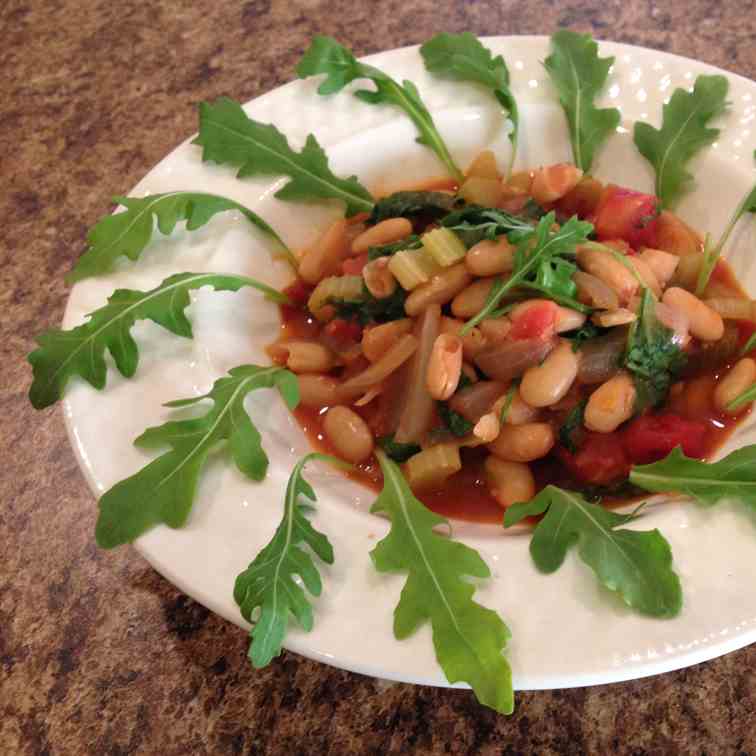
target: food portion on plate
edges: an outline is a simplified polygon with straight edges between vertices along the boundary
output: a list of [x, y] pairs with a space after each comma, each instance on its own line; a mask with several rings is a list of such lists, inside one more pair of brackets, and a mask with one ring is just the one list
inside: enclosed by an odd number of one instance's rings
[[95, 225], [70, 280], [108, 274], [123, 256], [136, 263], [156, 230], [168, 235], [181, 220], [191, 232], [220, 212], [235, 211], [271, 240], [270, 254], [288, 261], [296, 275], [283, 292], [241, 274], [177, 272], [149, 291], [119, 289], [78, 327], [45, 331], [29, 358], [34, 375], [29, 398], [38, 409], [58, 402], [72, 377], [105, 388], [109, 354], [126, 379], [138, 370], [139, 346], [131, 331], [137, 320], [149, 320], [179, 337], [193, 336], [185, 311], [200, 286], [229, 292], [252, 286], [281, 309], [281, 334], [268, 348], [272, 365], [238, 365], [216, 381], [207, 395], [169, 402], [169, 408], [208, 402], [205, 413], [147, 429], [134, 443], [163, 453], [102, 495], [95, 538], [105, 549], [131, 542], [158, 523], [180, 528], [188, 519], [208, 455], [219, 449], [252, 482], [267, 475], [264, 441], [243, 403], [251, 391], [276, 389], [320, 451], [300, 459], [288, 481], [280, 526], [235, 582], [234, 597], [251, 628], [250, 660], [262, 667], [280, 652], [292, 617], [307, 631], [316, 621], [313, 600], [324, 589], [319, 566], [339, 560], [329, 541], [308, 519], [317, 495], [303, 475], [311, 459], [326, 460], [379, 492], [371, 510], [390, 519], [388, 534], [369, 553], [376, 571], [407, 575], [394, 612], [394, 636], [402, 640], [430, 621], [436, 657], [449, 683], [467, 682], [481, 702], [503, 713], [513, 710], [511, 673], [503, 652], [510, 633], [500, 615], [474, 601], [475, 579], [491, 577], [479, 553], [447, 534], [448, 516], [511, 525], [528, 523], [532, 561], [544, 574], [558, 570], [572, 545], [603, 585], [642, 615], [666, 618], [679, 614], [683, 594], [668, 542], [659, 531], [622, 527], [641, 517], [643, 504], [627, 515], [606, 505], [656, 492], [679, 491], [706, 505], [731, 497], [756, 506], [756, 447], [745, 447], [710, 465], [709, 460], [756, 399], [755, 307], [720, 256], [731, 231], [744, 214], [756, 211], [756, 187], [745, 196], [717, 244], [673, 213], [674, 203], [690, 188], [689, 160], [720, 134], [712, 122], [725, 110], [728, 84], [724, 76], [699, 76], [691, 90], [677, 89], [665, 105], [660, 129], [636, 122], [634, 144], [656, 171], [656, 195], [606, 183], [591, 173], [594, 157], [621, 120], [617, 109], [595, 107], [613, 65], [589, 36], [560, 30], [544, 63], [564, 110], [574, 162], [515, 169], [518, 142], [524, 128], [506, 63], [469, 34], [439, 34], [419, 49], [429, 73], [488, 91], [500, 109], [511, 147], [504, 156], [483, 150], [466, 170], [459, 167], [415, 85], [360, 62], [333, 39], [317, 36], [296, 70], [300, 76], [325, 75], [318, 93], [332, 97], [353, 81], [366, 80], [371, 88], [351, 91], [367, 105], [397, 107], [416, 126], [419, 141], [434, 152], [449, 178], [410, 177], [413, 188], [376, 198], [355, 176], [336, 176], [313, 134], [298, 152], [275, 126], [255, 121], [232, 99], [201, 104], [197, 158], [237, 168], [237, 176], [287, 177], [275, 197], [289, 202], [340, 201], [345, 213], [308, 249], [295, 253], [265, 220], [246, 206], [196, 188], [138, 198], [115, 198], [125, 209]]

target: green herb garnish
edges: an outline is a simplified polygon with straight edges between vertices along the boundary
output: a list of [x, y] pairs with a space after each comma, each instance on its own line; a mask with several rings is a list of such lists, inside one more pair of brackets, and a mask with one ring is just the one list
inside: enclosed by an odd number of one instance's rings
[[578, 451], [581, 439], [584, 433], [584, 414], [587, 400], [583, 400], [576, 405], [569, 413], [561, 427], [559, 429], [558, 436], [560, 444], [571, 453], [574, 454]]
[[378, 200], [375, 205], [368, 221], [371, 224], [376, 224], [386, 219], [400, 217], [411, 219], [419, 217], [429, 220], [440, 218], [455, 209], [460, 204], [460, 200], [452, 195], [441, 192], [419, 191], [399, 191]]
[[[234, 588], [234, 597], [243, 617], [254, 624], [248, 656], [255, 668], [264, 667], [281, 652], [282, 644], [288, 628], [289, 616], [293, 615], [303, 630], [310, 631], [314, 624], [313, 610], [304, 590], [317, 598], [322, 592], [321, 577], [310, 553], [302, 548], [303, 543], [326, 564], [332, 564], [334, 560], [333, 549], [327, 537], [313, 527], [308, 518], [316, 498], [314, 491], [303, 475], [305, 465], [312, 460], [326, 460], [344, 464], [329, 455], [311, 453], [302, 458], [295, 466], [287, 484], [282, 519], [272, 539], [257, 555], [246, 570], [237, 577]], [[259, 618], [254, 623], [253, 613], [260, 608]], [[295, 578], [296, 574], [301, 578], [301, 585]]]
[[379, 299], [373, 296], [363, 283], [363, 298], [359, 301], [329, 300], [329, 304], [335, 305], [336, 311], [336, 317], [348, 320], [354, 319], [362, 326], [372, 323], [382, 323], [405, 318], [406, 314], [404, 307], [408, 292], [398, 286], [392, 295]]
[[549, 485], [528, 502], [515, 504], [506, 511], [503, 525], [508, 528], [526, 517], [544, 515], [534, 530], [530, 544], [530, 553], [537, 568], [544, 573], [552, 573], [560, 568], [571, 545], [576, 544], [581, 558], [595, 573], [600, 582], [609, 590], [616, 591], [627, 605], [643, 614], [659, 617], [672, 617], [678, 614], [682, 605], [682, 593], [679, 578], [672, 568], [672, 556], [670, 546], [659, 531], [636, 531], [620, 528], [636, 519], [636, 514], [619, 514], [587, 501], [578, 493]]
[[88, 233], [87, 240], [89, 245], [66, 278], [69, 283], [111, 271], [114, 263], [122, 255], [134, 261], [139, 258], [152, 237], [156, 220], [158, 230], [165, 235], [170, 235], [179, 220], [186, 220], [187, 231], [193, 231], [203, 226], [217, 213], [236, 209], [251, 223], [273, 239], [281, 248], [290, 264], [296, 269], [297, 263], [293, 254], [274, 230], [261, 217], [237, 202], [217, 195], [193, 192], [170, 192], [151, 195], [142, 198], [124, 197], [113, 197], [114, 202], [125, 207], [127, 211], [103, 217]]
[[175, 408], [193, 405], [205, 399], [212, 399], [212, 408], [203, 416], [171, 422], [147, 430], [134, 441], [135, 445], [148, 450], [167, 446], [171, 448], [134, 475], [116, 484], [101, 497], [99, 504], [100, 511], [95, 532], [98, 545], [103, 548], [112, 548], [132, 541], [157, 524], [164, 523], [174, 528], [181, 527], [186, 521], [192, 506], [200, 473], [212, 448], [222, 441], [226, 441], [237, 468], [252, 480], [261, 480], [267, 472], [268, 459], [262, 447], [260, 435], [244, 408], [245, 397], [253, 390], [276, 387], [289, 408], [294, 409], [300, 400], [297, 376], [283, 368], [243, 365], [230, 370], [228, 375], [216, 381], [210, 391], [202, 396], [170, 402], [164, 406]]
[[495, 208], [489, 208], [476, 205], [469, 205], [464, 208], [450, 213], [441, 220], [441, 225], [452, 231], [461, 238], [468, 249], [484, 239], [494, 240], [500, 236], [514, 231], [525, 233], [533, 232], [533, 224], [522, 218]]
[[634, 129], [634, 141], [639, 151], [652, 165], [656, 173], [655, 192], [664, 208], [670, 208], [675, 204], [693, 177], [686, 169], [686, 165], [696, 153], [716, 140], [720, 133], [719, 129], [708, 128], [708, 122], [723, 113], [727, 106], [726, 99], [729, 85], [727, 79], [720, 75], [701, 75], [697, 77], [692, 93], [680, 88], [675, 90], [670, 99], [663, 107], [662, 127], [658, 130], [646, 123], [636, 122]]
[[369, 104], [389, 104], [399, 107], [414, 123], [420, 135], [417, 141], [433, 150], [456, 181], [461, 182], [465, 176], [456, 164], [435, 125], [431, 115], [422, 101], [415, 85], [406, 79], [400, 84], [389, 76], [375, 67], [359, 62], [349, 50], [330, 37], [317, 34], [295, 70], [299, 77], [304, 78], [315, 75], [325, 74], [327, 78], [319, 85], [318, 94], [325, 95], [337, 93], [355, 79], [369, 79], [375, 84], [376, 90], [359, 90], [354, 93], [357, 98]]
[[476, 83], [490, 89], [512, 124], [512, 130], [509, 135], [512, 147], [507, 176], [511, 175], [516, 156], [519, 127], [519, 117], [517, 103], [510, 87], [510, 74], [502, 55], [494, 57], [491, 52], [470, 31], [458, 34], [440, 33], [421, 46], [420, 51], [427, 70], [434, 74], [454, 80]]
[[437, 405], [438, 414], [444, 425], [455, 437], [463, 437], [469, 434], [474, 426], [474, 424], [458, 413], [450, 408], [446, 402], [438, 402]]
[[551, 36], [552, 53], [543, 63], [559, 95], [560, 102], [567, 118], [575, 165], [586, 173], [590, 172], [596, 149], [620, 124], [620, 112], [615, 108], [597, 109], [593, 102], [604, 87], [611, 67], [614, 61], [613, 57], [602, 58], [598, 57], [598, 46], [592, 37], [562, 29]]
[[398, 463], [402, 463], [421, 451], [421, 447], [413, 443], [402, 443], [396, 442], [393, 435], [380, 437], [376, 442], [392, 460]]
[[309, 135], [301, 152], [295, 152], [289, 145], [286, 137], [274, 125], [261, 123], [248, 118], [239, 102], [223, 97], [212, 103], [204, 102], [200, 104], [200, 121], [199, 134], [193, 142], [202, 146], [202, 160], [239, 166], [237, 177], [283, 175], [291, 178], [274, 196], [280, 200], [307, 201], [326, 199], [336, 199], [345, 202], [347, 216], [372, 211], [374, 202], [371, 194], [353, 177], [344, 179], [336, 176], [330, 170], [326, 154], [313, 135]]
[[400, 640], [409, 637], [427, 620], [431, 622], [436, 657], [450, 684], [461, 681], [468, 683], [481, 703], [505, 714], [512, 713], [514, 703], [510, 667], [501, 653], [511, 633], [497, 613], [471, 600], [476, 588], [466, 577], [490, 578], [490, 571], [478, 552], [459, 542], [434, 532], [434, 528], [450, 523], [427, 509], [413, 495], [399, 469], [382, 451], [376, 452], [384, 477], [383, 489], [370, 511], [387, 514], [391, 522], [390, 532], [370, 553], [378, 572], [407, 572], [407, 579], [394, 614], [394, 636]]
[[179, 336], [192, 338], [192, 327], [184, 312], [190, 301], [189, 292], [207, 285], [219, 291], [236, 291], [248, 285], [264, 292], [268, 298], [279, 303], [288, 301], [284, 295], [268, 286], [245, 276], [210, 273], [181, 273], [169, 277], [154, 289], [145, 292], [127, 289], [118, 289], [110, 296], [106, 305], [87, 315], [87, 322], [70, 330], [50, 329], [36, 337], [39, 347], [27, 357], [33, 368], [34, 379], [29, 392], [30, 401], [37, 410], [55, 403], [61, 398], [66, 385], [72, 376], [80, 376], [96, 389], [104, 389], [107, 373], [105, 350], [109, 351], [120, 373], [127, 378], [134, 376], [138, 363], [138, 347], [130, 332], [136, 321], [148, 319]]

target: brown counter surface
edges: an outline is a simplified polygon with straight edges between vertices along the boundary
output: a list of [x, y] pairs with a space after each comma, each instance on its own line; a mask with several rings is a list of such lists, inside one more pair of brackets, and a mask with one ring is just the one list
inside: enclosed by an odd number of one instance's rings
[[62, 277], [82, 249], [87, 228], [109, 209], [108, 197], [127, 192], [158, 160], [195, 130], [197, 102], [225, 93], [245, 101], [290, 79], [296, 61], [315, 32], [332, 34], [361, 54], [423, 41], [435, 32], [470, 30], [479, 35], [548, 33], [558, 26], [690, 56], [756, 79], [756, 5], [752, 2], [597, 0], [466, 1], [274, 0], [195, 2], [188, 0], [2, 0], [0, 16], [0, 418], [0, 754], [397, 754], [402, 753], [501, 754], [756, 754], [756, 645], [687, 670], [635, 682], [586, 689], [518, 694], [516, 713], [507, 719], [477, 705], [471, 693], [378, 682], [285, 654], [260, 672], [246, 663], [246, 634], [177, 591], [128, 547], [105, 553], [93, 545], [96, 504], [69, 449], [59, 409], [34, 412], [26, 400], [31, 371], [23, 359], [40, 329], [59, 323], [68, 293]]

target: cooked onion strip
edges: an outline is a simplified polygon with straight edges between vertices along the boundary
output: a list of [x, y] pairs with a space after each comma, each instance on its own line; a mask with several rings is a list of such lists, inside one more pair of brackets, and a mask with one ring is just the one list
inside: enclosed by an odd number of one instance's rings
[[383, 357], [369, 366], [366, 370], [344, 382], [339, 389], [339, 394], [342, 400], [350, 400], [359, 396], [372, 387], [384, 380], [413, 355], [418, 345], [417, 339], [411, 334], [405, 334], [385, 353]]

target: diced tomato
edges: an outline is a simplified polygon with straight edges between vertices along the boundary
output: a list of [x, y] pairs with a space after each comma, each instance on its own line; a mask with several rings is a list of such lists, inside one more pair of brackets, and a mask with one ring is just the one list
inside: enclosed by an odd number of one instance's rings
[[361, 275], [364, 267], [365, 267], [368, 261], [368, 253], [366, 252], [354, 257], [347, 257], [342, 263], [342, 273], [345, 275]]
[[558, 452], [559, 457], [577, 479], [584, 482], [595, 485], [605, 485], [627, 477], [630, 465], [623, 446], [621, 435], [617, 433], [601, 433], [587, 432], [577, 452], [572, 453], [563, 447], [559, 447]]
[[660, 208], [658, 200], [655, 196], [612, 185], [605, 190], [596, 212], [594, 223], [596, 233], [599, 240], [616, 239], [623, 239], [636, 249], [642, 246], [655, 246], [655, 232]]
[[704, 422], [685, 419], [673, 413], [666, 412], [657, 414], [647, 414], [634, 419], [623, 432], [623, 439], [625, 450], [633, 464], [647, 464], [664, 458], [675, 448], [679, 446], [688, 457], [703, 458], [707, 428]]
[[362, 338], [362, 326], [356, 321], [337, 318], [330, 321], [325, 327], [323, 333], [328, 345], [337, 352], [342, 352], [347, 350]]
[[296, 281], [286, 288], [284, 292], [294, 305], [304, 305], [308, 300], [313, 290], [313, 287], [304, 282], [302, 279], [297, 278]]
[[512, 326], [507, 335], [512, 340], [530, 339], [548, 339], [555, 333], [555, 324], [558, 311], [555, 303], [549, 300], [530, 300], [512, 311], [511, 316]]

